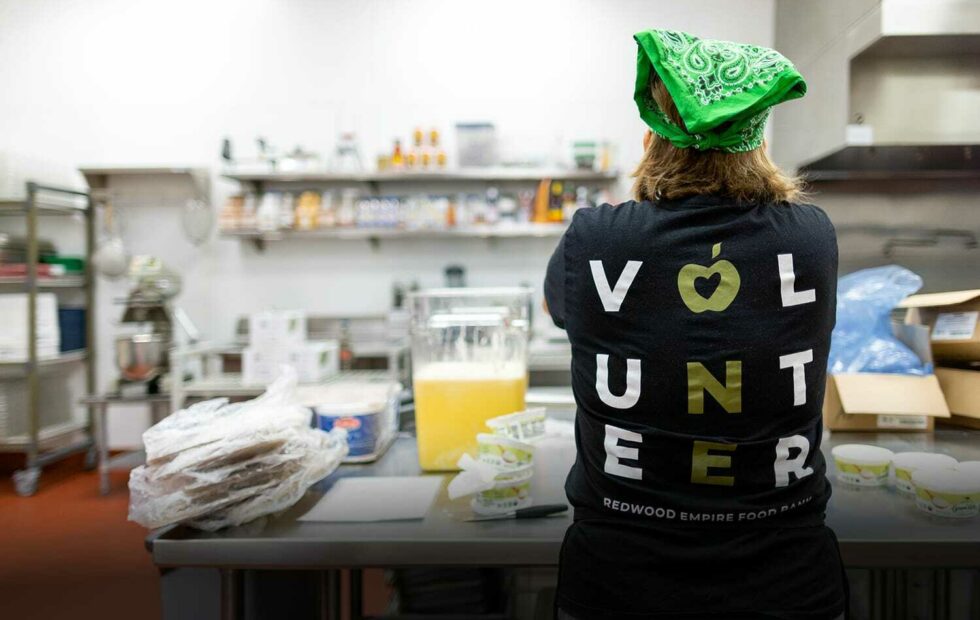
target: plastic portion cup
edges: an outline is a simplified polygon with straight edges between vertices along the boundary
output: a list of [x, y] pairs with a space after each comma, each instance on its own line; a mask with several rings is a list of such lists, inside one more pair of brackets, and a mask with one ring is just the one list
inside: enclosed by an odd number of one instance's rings
[[545, 408], [534, 408], [528, 410], [489, 419], [486, 423], [493, 433], [521, 441], [530, 441], [545, 435]]
[[857, 486], [872, 487], [881, 486], [887, 483], [890, 464], [895, 454], [890, 450], [873, 445], [857, 444], [842, 444], [833, 448], [832, 453], [838, 472], [837, 477], [841, 482]]
[[[497, 476], [493, 488], [478, 493], [471, 502], [471, 507], [475, 513], [487, 515], [509, 512], [531, 505], [530, 482], [533, 473], [529, 470], [517, 476], [518, 471], [502, 472]], [[500, 474], [504, 475], [503, 480]]]
[[915, 491], [912, 481], [912, 474], [916, 471], [927, 469], [951, 469], [957, 465], [956, 459], [944, 454], [921, 452], [904, 452], [895, 454], [893, 458], [890, 473], [890, 483], [899, 492], [911, 495]]
[[920, 469], [912, 474], [912, 480], [915, 490], [916, 506], [922, 511], [932, 515], [954, 518], [975, 518], [980, 510], [980, 480], [973, 472], [954, 469]]
[[483, 433], [477, 435], [477, 458], [481, 461], [502, 468], [514, 469], [521, 466], [533, 464], [533, 446], [524, 442], [518, 441], [502, 435]]

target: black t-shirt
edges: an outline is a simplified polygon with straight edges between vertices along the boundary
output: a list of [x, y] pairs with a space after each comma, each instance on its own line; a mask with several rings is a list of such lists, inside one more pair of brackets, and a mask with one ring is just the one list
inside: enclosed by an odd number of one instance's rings
[[834, 229], [821, 209], [807, 204], [737, 204], [720, 197], [700, 196], [682, 200], [608, 205], [577, 212], [549, 264], [545, 285], [546, 300], [555, 324], [566, 329], [572, 346], [572, 385], [577, 404], [576, 433], [578, 456], [565, 487], [576, 514], [562, 550], [559, 605], [580, 618], [739, 617], [831, 618], [842, 611], [843, 590], [836, 541], [822, 523], [830, 491], [819, 446], [826, 365], [835, 312], [837, 249]]

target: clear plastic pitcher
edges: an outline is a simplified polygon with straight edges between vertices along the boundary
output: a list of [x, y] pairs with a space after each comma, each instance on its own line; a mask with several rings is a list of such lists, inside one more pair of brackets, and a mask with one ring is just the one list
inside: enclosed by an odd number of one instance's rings
[[463, 288], [427, 290], [410, 296], [413, 379], [419, 459], [422, 469], [430, 471], [457, 470], [457, 461], [465, 451], [475, 455], [477, 434], [487, 432], [486, 420], [500, 415], [524, 410], [527, 379], [527, 350], [531, 290], [526, 288]]

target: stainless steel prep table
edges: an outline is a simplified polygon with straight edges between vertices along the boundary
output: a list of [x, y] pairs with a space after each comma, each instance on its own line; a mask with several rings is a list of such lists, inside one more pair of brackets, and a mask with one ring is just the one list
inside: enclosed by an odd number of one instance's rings
[[[343, 476], [398, 475], [419, 475], [414, 439], [401, 436], [379, 462], [369, 465], [343, 467], [316, 486], [304, 500], [278, 518], [216, 533], [198, 532], [182, 526], [154, 533], [147, 542], [158, 567], [209, 567], [223, 569], [288, 569], [323, 570], [418, 566], [556, 566], [562, 538], [572, 516], [532, 520], [467, 523], [459, 520], [466, 511], [465, 500], [449, 501], [443, 490], [424, 521], [350, 524], [301, 522], [296, 521], [336, 479]], [[850, 567], [920, 567], [953, 568], [980, 567], [980, 520], [942, 520], [922, 514], [907, 500], [886, 489], [856, 490], [836, 483], [830, 449], [839, 443], [874, 443], [897, 451], [924, 450], [948, 453], [960, 460], [980, 460], [980, 431], [938, 430], [934, 433], [833, 433], [822, 445], [828, 461], [828, 475], [834, 483], [834, 494], [828, 509], [828, 524], [837, 532], [844, 561]], [[235, 580], [226, 578], [223, 583], [226, 590]]]

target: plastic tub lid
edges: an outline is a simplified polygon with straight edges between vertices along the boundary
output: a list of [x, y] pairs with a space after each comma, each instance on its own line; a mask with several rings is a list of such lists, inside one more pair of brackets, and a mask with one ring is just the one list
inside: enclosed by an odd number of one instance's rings
[[956, 470], [969, 473], [980, 478], [980, 461], [967, 461], [958, 463], [955, 467]]
[[891, 450], [872, 445], [860, 444], [843, 444], [832, 448], [832, 455], [836, 458], [857, 464], [872, 465], [877, 465], [889, 463], [893, 460], [894, 454]]
[[958, 465], [956, 459], [945, 454], [924, 452], [903, 452], [894, 454], [892, 462], [896, 468], [907, 469], [913, 469], [929, 467], [948, 468]]
[[389, 405], [391, 397], [401, 390], [401, 384], [394, 382], [337, 382], [322, 386], [305, 386], [298, 388], [299, 401], [305, 406], [312, 407], [318, 415], [339, 416], [378, 413], [384, 411]]
[[954, 469], [924, 469], [913, 472], [912, 479], [914, 485], [932, 492], [943, 493], [963, 494], [970, 495], [980, 493], [980, 479], [971, 472]]

